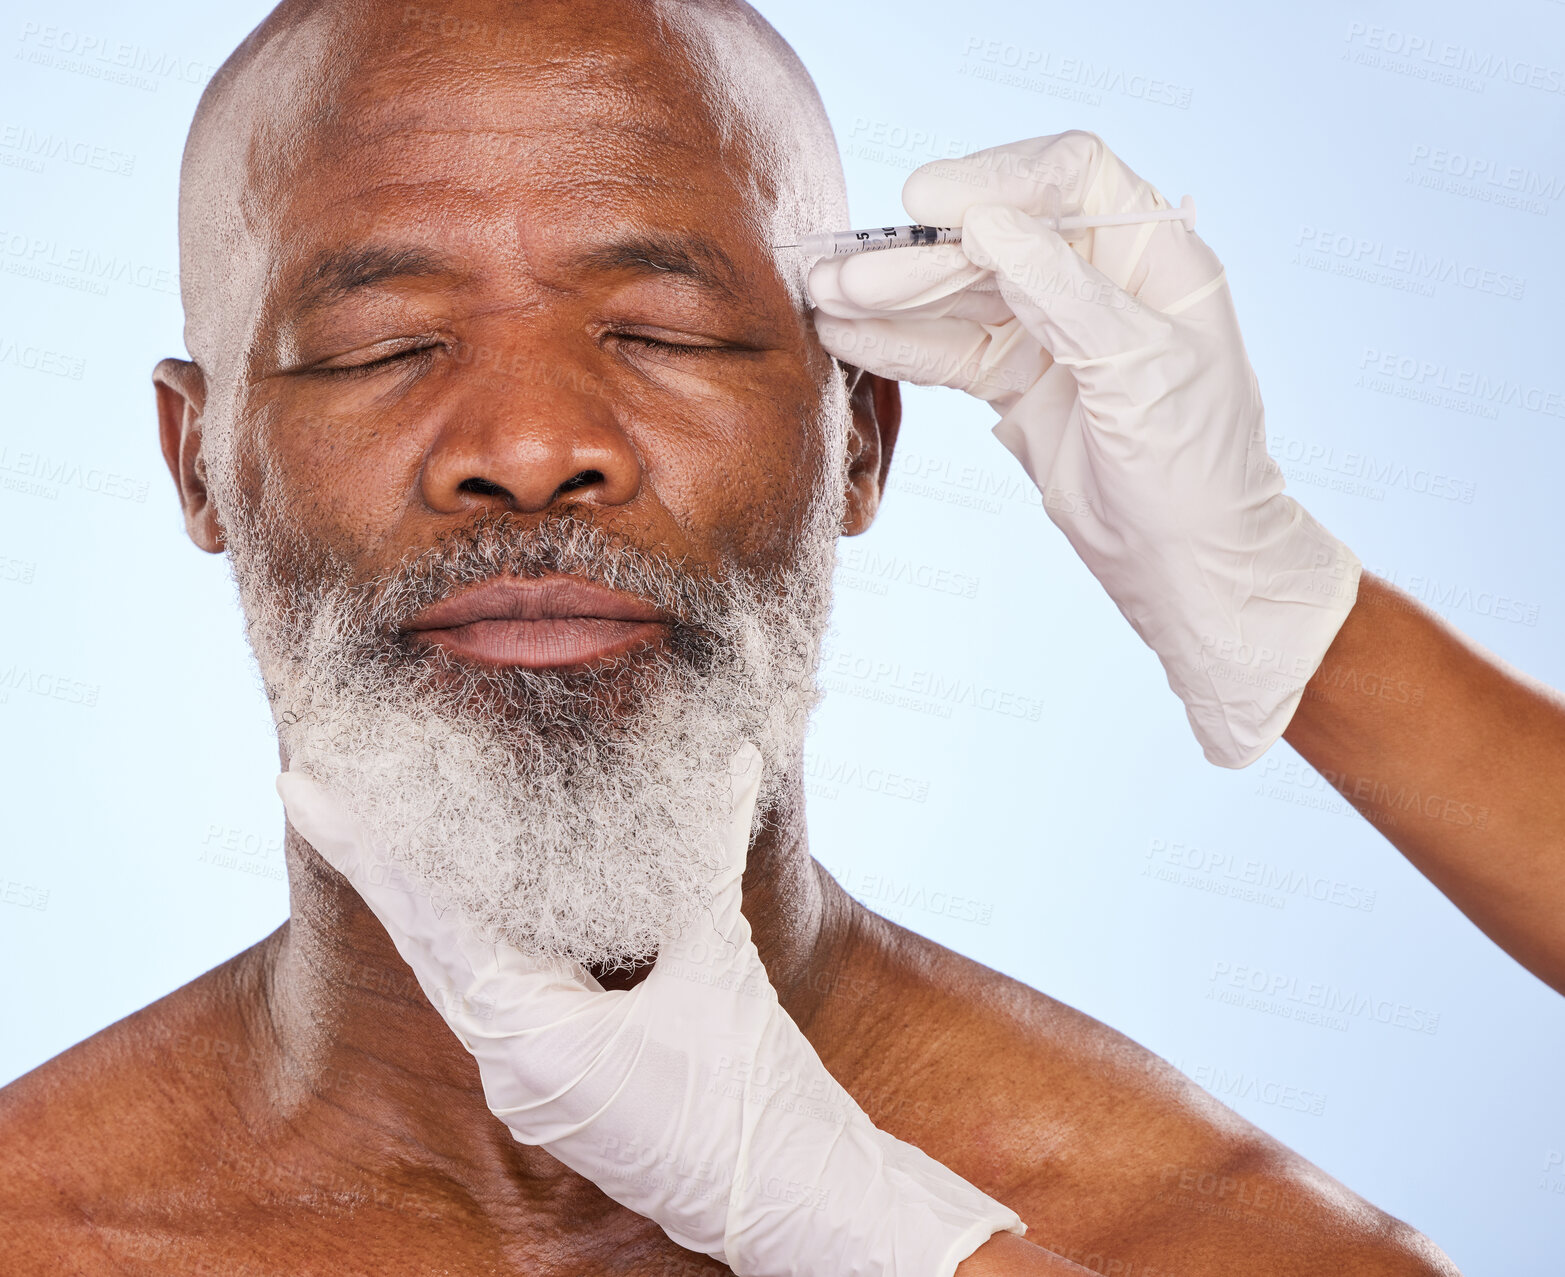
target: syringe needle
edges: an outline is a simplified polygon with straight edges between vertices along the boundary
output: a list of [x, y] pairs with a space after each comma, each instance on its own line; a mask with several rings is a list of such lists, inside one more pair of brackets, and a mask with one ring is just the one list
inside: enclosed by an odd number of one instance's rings
[[[961, 228], [915, 225], [897, 225], [869, 229], [818, 233], [805, 236], [800, 243], [772, 245], [776, 249], [799, 248], [808, 256], [830, 256], [893, 248], [961, 243]], [[1179, 221], [1194, 231], [1196, 211], [1192, 197], [1185, 195], [1177, 208], [1132, 211], [1127, 213], [1091, 216], [1079, 215], [1061, 217], [1045, 215], [1036, 219], [1059, 232], [1103, 226], [1119, 226], [1165, 221]]]

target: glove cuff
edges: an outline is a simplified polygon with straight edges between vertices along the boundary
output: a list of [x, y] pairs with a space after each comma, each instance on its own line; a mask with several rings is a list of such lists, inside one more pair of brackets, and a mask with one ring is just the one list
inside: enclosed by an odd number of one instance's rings
[[954, 1277], [958, 1265], [1000, 1230], [1025, 1235], [1026, 1226], [1015, 1211], [993, 1198], [920, 1149], [877, 1128], [873, 1132], [882, 1145], [885, 1162], [884, 1181], [896, 1196], [884, 1253], [892, 1258], [881, 1271], [888, 1277]]
[[923, 1151], [874, 1126], [860, 1109], [847, 1123], [833, 1134], [816, 1133], [830, 1142], [813, 1178], [815, 1188], [790, 1210], [750, 1198], [730, 1225], [721, 1256], [738, 1277], [809, 1277], [829, 1273], [839, 1277], [953, 1277], [958, 1265], [997, 1231], [1026, 1232], [1020, 1216]]
[[1363, 563], [1291, 497], [1279, 494], [1271, 500], [1286, 504], [1285, 533], [1255, 558], [1267, 570], [1237, 589], [1225, 623], [1203, 633], [1185, 633], [1173, 648], [1165, 635], [1154, 646], [1163, 662], [1172, 688], [1185, 703], [1188, 719], [1208, 761], [1232, 769], [1245, 768], [1264, 754], [1285, 731], [1301, 701], [1307, 684], [1317, 671], [1356, 601]]

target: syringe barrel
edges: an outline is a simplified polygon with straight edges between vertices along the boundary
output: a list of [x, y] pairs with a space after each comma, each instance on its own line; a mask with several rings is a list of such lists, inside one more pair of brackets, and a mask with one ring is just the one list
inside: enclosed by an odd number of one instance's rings
[[916, 225], [901, 225], [839, 232], [805, 235], [800, 242], [800, 249], [805, 255], [828, 256], [900, 247], [960, 242], [960, 228]]

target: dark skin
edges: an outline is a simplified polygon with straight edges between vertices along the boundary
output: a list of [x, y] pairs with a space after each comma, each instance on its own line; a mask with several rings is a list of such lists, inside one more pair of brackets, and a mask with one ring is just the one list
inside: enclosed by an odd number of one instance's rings
[[[206, 487], [202, 431], [220, 419], [238, 431], [243, 482], [370, 577], [486, 509], [533, 517], [562, 503], [589, 504], [618, 535], [703, 570], [729, 560], [774, 563], [802, 514], [798, 475], [810, 472], [808, 421], [832, 368], [766, 245], [767, 180], [718, 140], [689, 67], [650, 45], [617, 5], [574, 5], [579, 25], [538, 17], [528, 56], [558, 55], [553, 76], [486, 75], [463, 49], [382, 31], [331, 91], [347, 103], [330, 130], [245, 152], [252, 218], [228, 254], [235, 280], [257, 285], [215, 328], [196, 325], [195, 362], [164, 360], [155, 375], [162, 444], [196, 545], [218, 553], [224, 538]], [[267, 940], [27, 1075], [0, 1094], [0, 1244], [15, 1274], [705, 1274], [728, 1269], [686, 1251], [540, 1150], [518, 1145], [486, 1109], [477, 1071], [354, 891], [289, 829], [290, 920]], [[808, 853], [801, 790], [751, 848], [742, 906], [779, 998], [833, 1073], [881, 1127], [917, 1145], [1023, 1215], [1029, 1238], [995, 1237], [960, 1268], [961, 1276], [1078, 1271], [1067, 1260], [1122, 1274], [1448, 1274], [1455, 1271], [1433, 1246], [1244, 1121], [1153, 1055], [1087, 1016], [878, 917], [852, 900]], [[901, 413], [896, 385], [865, 374], [855, 384], [844, 536], [867, 530], [883, 493]], [[732, 295], [672, 271], [583, 260], [605, 237], [648, 233], [699, 235], [737, 267]], [[452, 259], [433, 273], [388, 275], [307, 311], [300, 298], [323, 254], [376, 242]], [[603, 61], [582, 85], [563, 70], [586, 27]], [[638, 85], [634, 111], [602, 86]]]
[[1352, 609], [1284, 734], [1286, 739], [1469, 918], [1517, 961], [1554, 989], [1565, 994], [1565, 789], [1565, 697], [1508, 664], [1445, 622], [1407, 593], [1366, 573]]

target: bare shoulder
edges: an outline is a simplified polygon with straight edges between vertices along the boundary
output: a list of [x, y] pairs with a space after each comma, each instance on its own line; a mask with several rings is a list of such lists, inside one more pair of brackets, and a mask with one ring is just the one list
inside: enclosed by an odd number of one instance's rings
[[233, 990], [247, 967], [251, 949], [61, 1053], [0, 1090], [0, 1246], [7, 1258], [7, 1273], [95, 1274], [122, 1270], [121, 1260], [134, 1253], [141, 1225], [162, 1211], [148, 1193], [147, 1166], [158, 1166], [160, 1184], [187, 1201], [213, 1180], [208, 1133], [219, 1116], [226, 1072], [242, 1049], [233, 1021]]
[[1455, 1277], [1457, 1270], [1433, 1242], [1377, 1208], [1230, 1109], [1154, 1053], [1078, 1010], [871, 914], [860, 950], [879, 955], [855, 966], [857, 987], [843, 989], [820, 1019], [822, 1036], [833, 1043], [831, 1065], [878, 1125], [918, 1145], [1017, 1211], [1028, 1225], [1028, 1237], [1096, 1271], [1144, 1277], [1180, 1274], [1296, 1274]]

